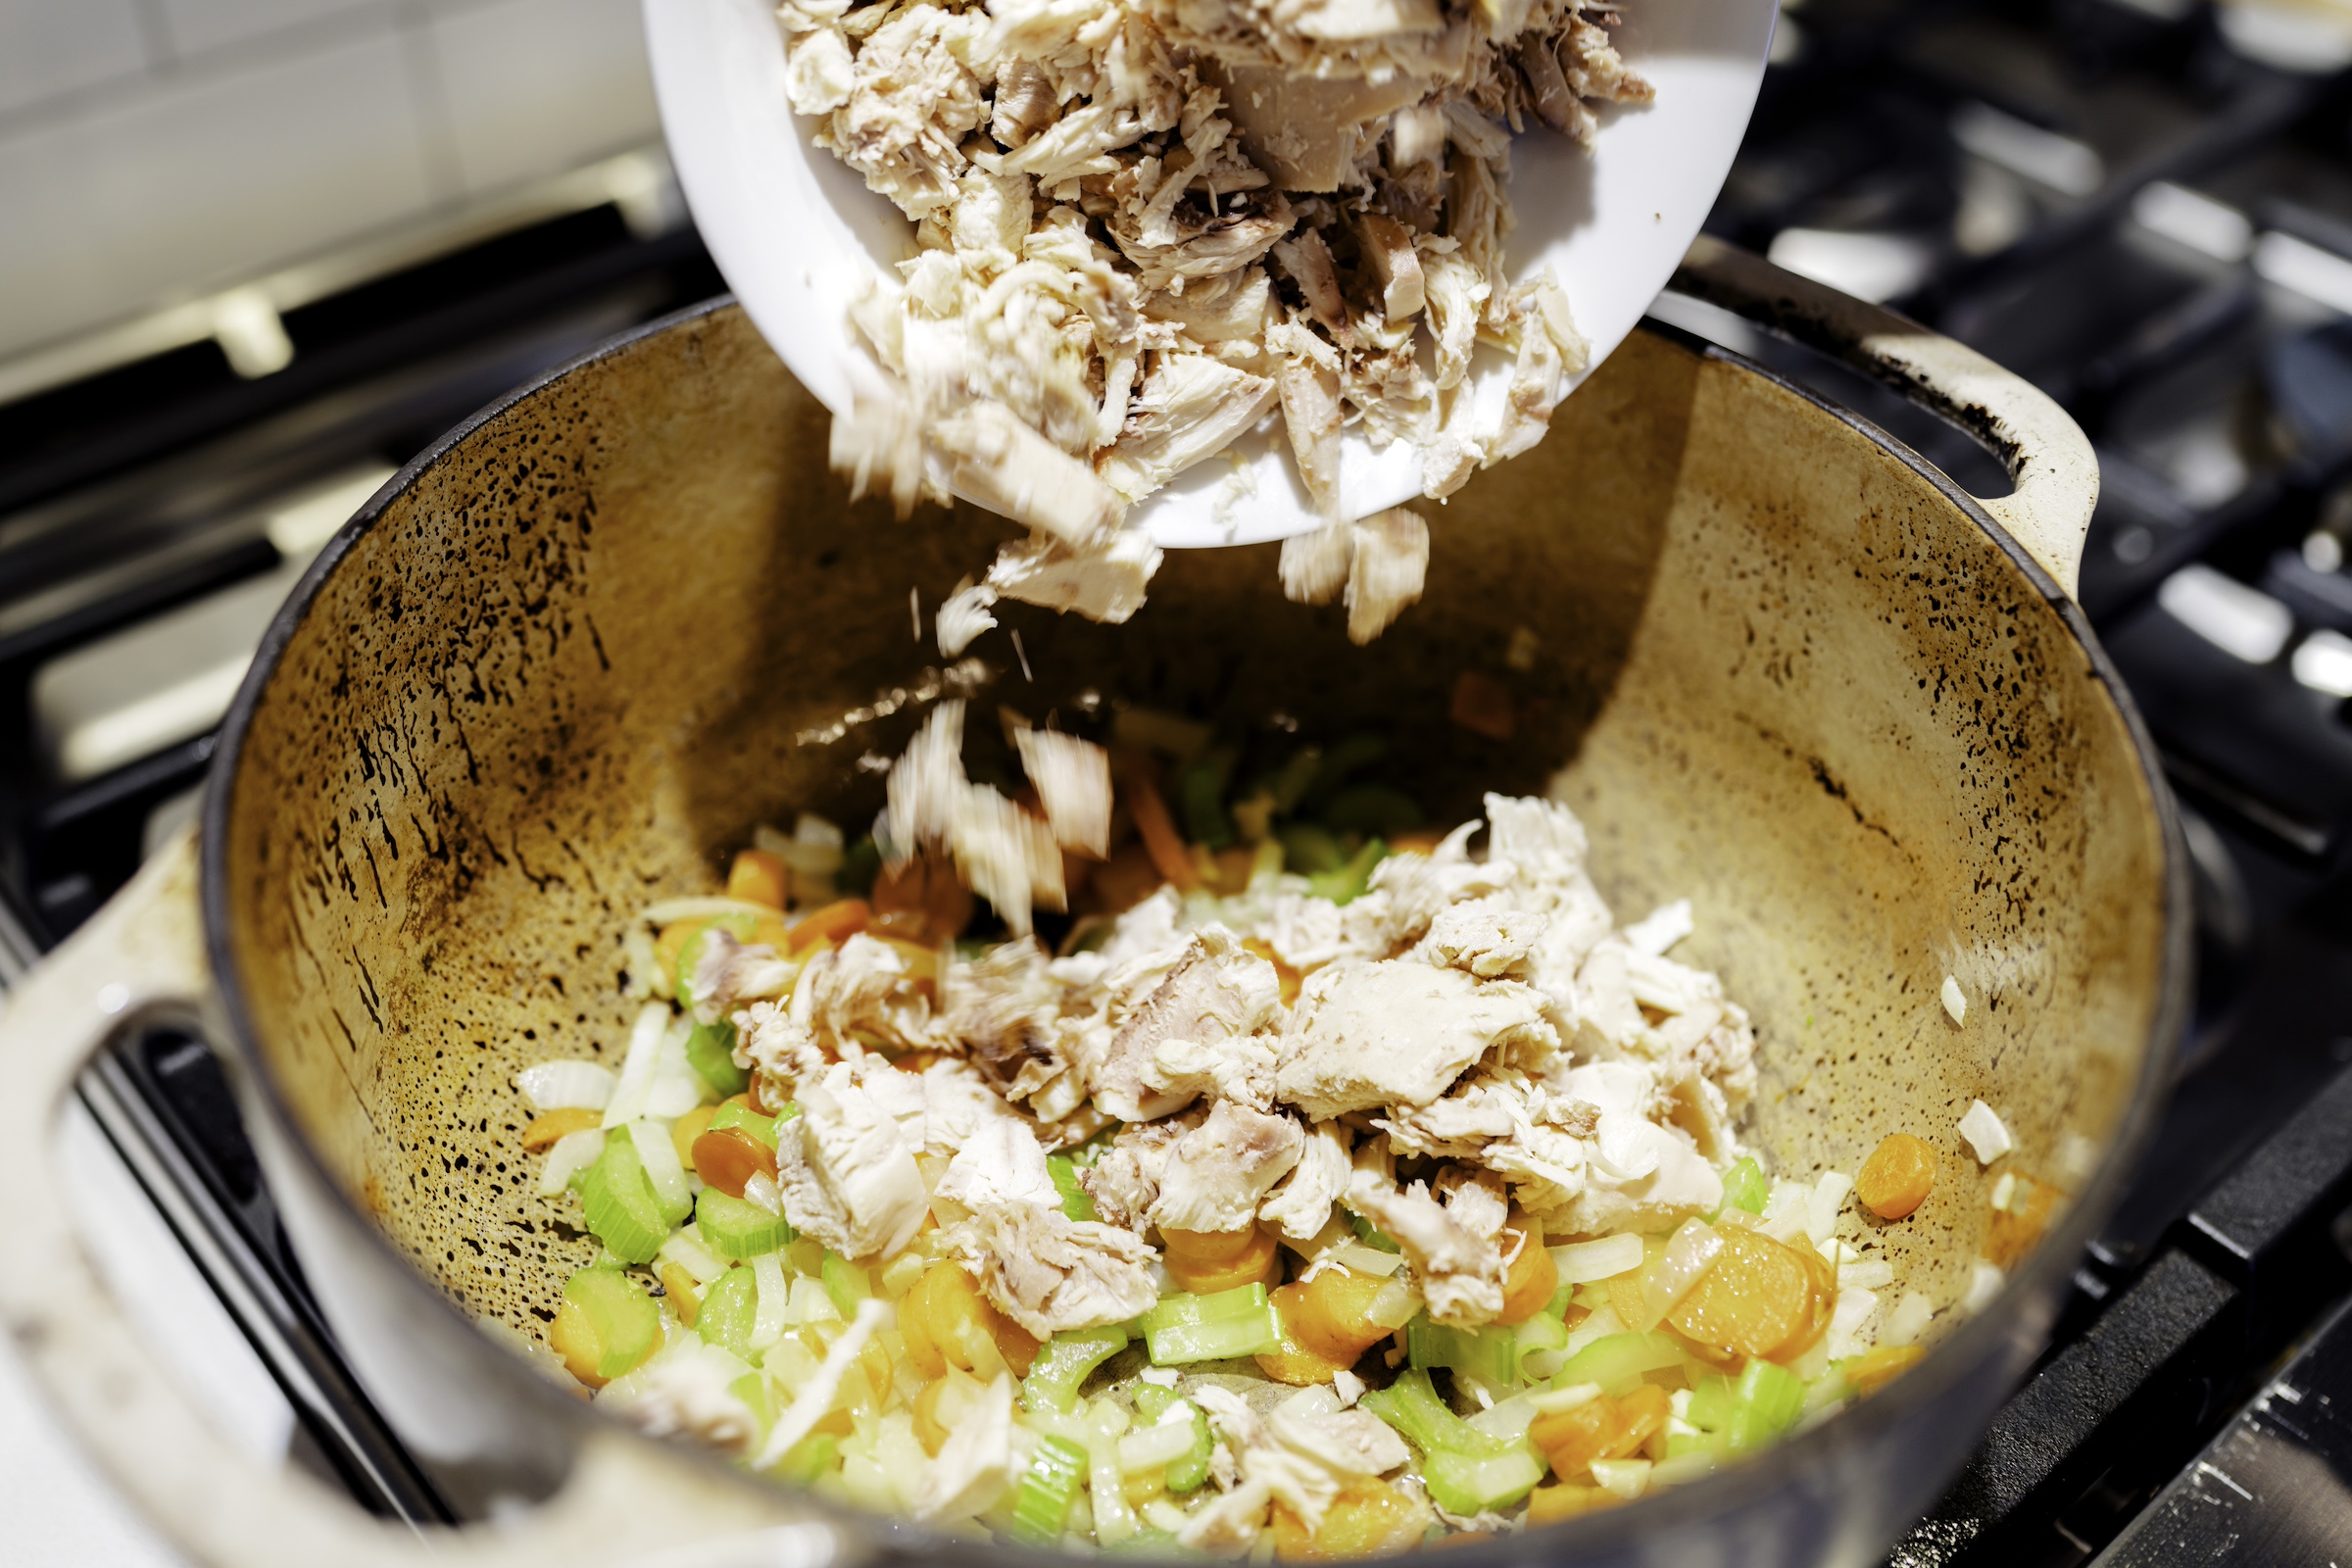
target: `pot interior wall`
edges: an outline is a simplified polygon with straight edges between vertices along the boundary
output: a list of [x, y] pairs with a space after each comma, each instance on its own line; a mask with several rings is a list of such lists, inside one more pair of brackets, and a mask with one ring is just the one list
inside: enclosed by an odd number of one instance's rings
[[[973, 732], [993, 731], [996, 703], [1081, 729], [1123, 701], [1326, 739], [1368, 727], [1392, 739], [1407, 784], [1450, 821], [1476, 813], [1480, 790], [1556, 791], [1589, 824], [1595, 876], [1623, 919], [1689, 896], [1698, 927], [1677, 956], [1715, 968], [1756, 1020], [1764, 1071], [1751, 1136], [1780, 1166], [1851, 1170], [1886, 1132], [1918, 1133], [1942, 1158], [1935, 1196], [1886, 1237], [1911, 1285], [1948, 1301], [1986, 1244], [1988, 1184], [1954, 1129], [1973, 1097], [1998, 1107], [2020, 1142], [2009, 1167], [2072, 1188], [2108, 1145], [2142, 1069], [2159, 996], [2166, 902], [2162, 828], [2125, 723], [2082, 648], [2018, 565], [1952, 502], [1863, 435], [1750, 370], [1638, 332], [1559, 414], [1548, 441], [1435, 509], [1428, 596], [1369, 651], [1346, 643], [1341, 613], [1283, 602], [1271, 547], [1170, 555], [1140, 616], [1114, 629], [1008, 606], [1031, 674], [1001, 633], [982, 640]], [[626, 918], [654, 897], [707, 890], [755, 823], [816, 808], [852, 825], [871, 818], [881, 787], [859, 759], [894, 757], [944, 676], [908, 619], [988, 560], [1001, 521], [851, 504], [824, 465], [825, 416], [730, 308], [624, 345], [488, 418], [417, 477], [352, 545], [294, 631], [253, 715], [233, 783], [226, 866], [234, 949], [263, 1073], [328, 1168], [428, 1276], [468, 1307], [536, 1331], [594, 1244], [534, 1190], [513, 1071], [555, 1054], [618, 1059], [631, 1010], [616, 987]], [[1514, 693], [1517, 733], [1496, 744], [1448, 723], [1447, 697], [1464, 669], [1496, 677]], [[1971, 1001], [1960, 1026], [1936, 1001], [1947, 974]], [[1531, 670], [1505, 664], [1520, 627], [1536, 638]]]

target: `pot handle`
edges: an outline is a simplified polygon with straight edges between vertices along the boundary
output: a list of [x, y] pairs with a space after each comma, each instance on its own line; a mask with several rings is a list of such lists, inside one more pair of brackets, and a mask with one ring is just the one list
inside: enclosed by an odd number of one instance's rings
[[726, 1476], [617, 1430], [589, 1433], [560, 1493], [515, 1520], [430, 1534], [370, 1516], [305, 1474], [258, 1466], [218, 1436], [148, 1348], [83, 1250], [61, 1185], [53, 1144], [60, 1109], [87, 1060], [129, 1028], [167, 1021], [199, 1026], [212, 989], [201, 937], [196, 849], [191, 832], [162, 851], [99, 913], [24, 979], [0, 1012], [0, 1318], [56, 1410], [121, 1490], [188, 1556], [213, 1568], [515, 1568], [551, 1562], [693, 1565], [697, 1568], [824, 1568], [855, 1553], [843, 1533], [821, 1520], [789, 1520]]
[[1882, 306], [1855, 298], [1702, 234], [1667, 285], [1831, 356], [1979, 437], [2000, 457], [2016, 484], [2012, 495], [1978, 502], [2071, 597], [2077, 597], [2081, 557], [2098, 492], [2100, 470], [2089, 441], [2063, 409], [2036, 386], [1974, 350]]

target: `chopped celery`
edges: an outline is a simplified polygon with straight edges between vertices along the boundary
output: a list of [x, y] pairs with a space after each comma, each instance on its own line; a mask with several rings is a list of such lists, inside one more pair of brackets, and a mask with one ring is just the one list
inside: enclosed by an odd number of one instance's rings
[[1421, 1470], [1429, 1495], [1451, 1513], [1466, 1515], [1506, 1508], [1521, 1500], [1545, 1474], [1545, 1465], [1524, 1443], [1501, 1454], [1476, 1457], [1442, 1449], [1426, 1453]]
[[717, 1346], [742, 1358], [750, 1358], [750, 1344], [757, 1315], [758, 1296], [755, 1275], [749, 1268], [731, 1268], [706, 1289], [696, 1320], [695, 1330], [706, 1343]]
[[1310, 814], [1318, 814], [1325, 804], [1357, 772], [1386, 757], [1390, 749], [1388, 741], [1375, 734], [1359, 733], [1341, 739], [1322, 754], [1309, 782], [1298, 801], [1298, 808]]
[[1389, 837], [1420, 827], [1426, 818], [1420, 804], [1404, 792], [1383, 784], [1359, 784], [1347, 788], [1334, 797], [1322, 816], [1334, 829], [1358, 832], [1377, 837]]
[[1364, 1394], [1358, 1403], [1421, 1447], [1426, 1455], [1443, 1451], [1473, 1458], [1494, 1458], [1523, 1446], [1477, 1431], [1453, 1413], [1437, 1395], [1426, 1371], [1416, 1368], [1401, 1373], [1389, 1388]]
[[709, 933], [714, 929], [723, 929], [739, 940], [749, 939], [755, 924], [755, 916], [748, 913], [726, 913], [710, 917], [702, 921], [680, 947], [673, 976], [674, 994], [682, 1005], [691, 1005], [693, 999], [692, 979], [701, 959]]
[[1723, 1173], [1723, 1200], [1709, 1220], [1716, 1218], [1727, 1208], [1736, 1207], [1750, 1213], [1762, 1214], [1772, 1185], [1754, 1157], [1743, 1155]]
[[1566, 1361], [1552, 1380], [1555, 1387], [1566, 1388], [1589, 1383], [1599, 1384], [1605, 1394], [1621, 1396], [1640, 1384], [1645, 1373], [1683, 1364], [1686, 1354], [1674, 1337], [1661, 1331], [1608, 1335], [1586, 1346]]
[[1517, 1326], [1514, 1332], [1515, 1348], [1522, 1377], [1538, 1375], [1527, 1365], [1529, 1356], [1551, 1352], [1557, 1359], [1557, 1352], [1563, 1351], [1568, 1342], [1568, 1331], [1561, 1316], [1548, 1312], [1540, 1312]]
[[1086, 1448], [1066, 1438], [1040, 1435], [1030, 1462], [1019, 1483], [1013, 1508], [1011, 1535], [1029, 1544], [1050, 1544], [1058, 1542], [1078, 1488], [1088, 1474], [1089, 1458]]
[[652, 1261], [672, 1230], [631, 1137], [608, 1137], [602, 1153], [581, 1182], [580, 1197], [586, 1225], [619, 1261], [634, 1264]]
[[1309, 876], [1310, 893], [1339, 905], [1347, 905], [1367, 891], [1373, 869], [1392, 853], [1382, 839], [1374, 838], [1365, 842], [1346, 863], [1336, 870]]
[[1282, 1346], [1281, 1322], [1270, 1304], [1251, 1317], [1183, 1325], [1148, 1331], [1147, 1340], [1150, 1355], [1154, 1364], [1169, 1365], [1246, 1357], [1274, 1351]]
[[1314, 824], [1291, 823], [1277, 830], [1276, 836], [1284, 851], [1286, 869], [1298, 874], [1312, 875], [1337, 872], [1347, 863], [1347, 853], [1337, 838], [1327, 829]]
[[777, 1129], [780, 1118], [764, 1117], [741, 1103], [729, 1103], [721, 1106], [710, 1122], [708, 1131], [723, 1131], [739, 1129], [760, 1140], [772, 1150], [778, 1145]]
[[1169, 1295], [1136, 1320], [1145, 1333], [1152, 1362], [1163, 1365], [1253, 1355], [1275, 1349], [1281, 1345], [1281, 1325], [1261, 1283], [1204, 1296]]
[[570, 1276], [564, 1289], [564, 1299], [580, 1310], [594, 1335], [599, 1353], [597, 1371], [603, 1379], [616, 1378], [635, 1368], [651, 1352], [660, 1333], [660, 1311], [652, 1299], [621, 1270], [590, 1266]]
[[1222, 1292], [1203, 1295], [1171, 1294], [1162, 1298], [1136, 1321], [1148, 1334], [1157, 1329], [1249, 1318], [1267, 1309], [1268, 1298], [1263, 1284], [1253, 1284]]
[[812, 1434], [794, 1445], [767, 1474], [777, 1479], [804, 1486], [811, 1485], [834, 1468], [838, 1454], [838, 1440], [831, 1434]]
[[1170, 1390], [1143, 1383], [1135, 1388], [1134, 1398], [1138, 1413], [1146, 1423], [1157, 1423], [1170, 1408], [1182, 1403], [1189, 1409], [1194, 1433], [1193, 1448], [1187, 1455], [1169, 1463], [1164, 1470], [1164, 1483], [1169, 1494], [1181, 1495], [1198, 1489], [1207, 1478], [1214, 1441], [1203, 1411]]
[[1238, 754], [1233, 747], [1212, 747], [1180, 772], [1176, 781], [1177, 806], [1189, 840], [1216, 852], [1232, 845], [1235, 831], [1222, 804]]
[[1749, 1361], [1736, 1380], [1710, 1373], [1694, 1381], [1685, 1420], [1711, 1436], [1716, 1445], [1738, 1451], [1763, 1446], [1788, 1429], [1803, 1412], [1807, 1387], [1790, 1372], [1773, 1363], [1759, 1359]]
[[775, 1250], [796, 1239], [796, 1233], [785, 1217], [747, 1200], [731, 1197], [713, 1187], [705, 1187], [697, 1199], [696, 1219], [707, 1244], [714, 1250], [730, 1258], [745, 1259]]
[[1511, 1328], [1462, 1329], [1435, 1323], [1424, 1314], [1413, 1318], [1406, 1327], [1408, 1363], [1422, 1369], [1441, 1367], [1470, 1372], [1495, 1385], [1511, 1385], [1519, 1380], [1517, 1336]]
[[734, 1063], [732, 1056], [736, 1036], [733, 1023], [723, 1019], [711, 1025], [697, 1024], [689, 1035], [684, 1050], [689, 1064], [716, 1096], [722, 1100], [744, 1092], [749, 1083], [748, 1074]]
[[1762, 1446], [1788, 1429], [1802, 1412], [1805, 1387], [1792, 1373], [1767, 1360], [1749, 1360], [1733, 1389], [1735, 1406], [1726, 1434], [1731, 1447], [1739, 1451]]
[[777, 1414], [771, 1383], [758, 1370], [741, 1375], [728, 1385], [728, 1392], [742, 1402], [751, 1410], [762, 1433], [771, 1426]]
[[874, 1294], [870, 1277], [865, 1269], [845, 1259], [828, 1250], [823, 1255], [819, 1273], [825, 1293], [846, 1322], [855, 1319], [859, 1302], [872, 1298]]
[[1090, 1221], [1098, 1218], [1093, 1200], [1079, 1181], [1077, 1162], [1068, 1154], [1055, 1153], [1048, 1157], [1049, 1172], [1060, 1199], [1060, 1205], [1066, 1216], [1075, 1221]]
[[1361, 1215], [1348, 1212], [1346, 1217], [1357, 1236], [1368, 1246], [1378, 1250], [1394, 1254], [1400, 1253], [1400, 1246]]
[[841, 865], [834, 875], [835, 887], [843, 897], [864, 897], [869, 894], [882, 862], [881, 850], [870, 834], [859, 838], [848, 847]]
[[1023, 1402], [1033, 1409], [1044, 1407], [1067, 1413], [1078, 1408], [1078, 1392], [1091, 1372], [1128, 1344], [1129, 1332], [1123, 1324], [1058, 1333], [1040, 1347], [1022, 1386]]

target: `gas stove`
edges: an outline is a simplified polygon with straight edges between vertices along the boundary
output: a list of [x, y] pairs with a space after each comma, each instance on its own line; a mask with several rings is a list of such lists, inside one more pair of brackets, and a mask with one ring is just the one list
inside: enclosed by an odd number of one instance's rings
[[[2103, 493], [2082, 564], [2082, 600], [2148, 721], [2181, 804], [2196, 881], [2200, 987], [2171, 1107], [2144, 1172], [2082, 1261], [2055, 1338], [1948, 1494], [1887, 1559], [1905, 1568], [2329, 1561], [2325, 1543], [2352, 1541], [2352, 1271], [2343, 1217], [2352, 1201], [2352, 47], [2290, 4], [2099, 0], [2030, 6], [1790, 0], [1757, 115], [1709, 230], [1851, 292], [1886, 302], [2020, 369], [2064, 403], [2099, 450]], [[20, 395], [0, 435], [0, 982], [85, 918], [194, 806], [216, 722], [272, 608], [324, 536], [413, 451], [495, 394], [610, 334], [721, 287], [673, 199], [649, 198], [641, 162], [609, 201], [590, 200], [289, 312], [290, 364], [248, 379], [211, 343]], [[425, 1525], [451, 1513], [350, 1379], [283, 1239], [217, 1063], [199, 1040], [155, 1034], [92, 1066], [81, 1093], [96, 1139], [128, 1168], [284, 1398], [297, 1447], [375, 1511]], [[1964, 435], [1812, 353], [1669, 295], [1655, 313], [1863, 414], [1983, 496], [2006, 490], [1999, 465]]]

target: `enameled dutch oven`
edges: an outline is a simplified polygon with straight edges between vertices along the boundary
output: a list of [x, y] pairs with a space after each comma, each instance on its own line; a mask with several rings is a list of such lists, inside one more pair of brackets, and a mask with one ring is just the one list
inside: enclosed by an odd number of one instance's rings
[[[617, 1053], [629, 1009], [616, 985], [624, 924], [650, 899], [703, 889], [755, 823], [808, 808], [861, 822], [879, 801], [864, 756], [892, 757], [943, 683], [908, 634], [908, 587], [933, 605], [1008, 531], [1001, 519], [853, 505], [824, 463], [826, 419], [733, 306], [721, 301], [628, 335], [484, 411], [408, 466], [339, 533], [279, 614], [237, 699], [213, 764], [201, 841], [168, 851], [22, 987], [0, 1031], [7, 1197], [0, 1290], [15, 1338], [74, 1429], [166, 1536], [219, 1568], [489, 1561], [817, 1564], [943, 1549], [968, 1560], [1028, 1558], [829, 1507], [632, 1433], [552, 1383], [480, 1318], [536, 1336], [593, 1243], [535, 1192], [510, 1075], [534, 1059]], [[1681, 955], [1716, 971], [1755, 1017], [1765, 1078], [1749, 1136], [1788, 1167], [1851, 1169], [1890, 1130], [1927, 1137], [1943, 1160], [1928, 1206], [1881, 1234], [1910, 1286], [1951, 1302], [1986, 1243], [1989, 1184], [1954, 1129], [1972, 1099], [1998, 1108], [2019, 1146], [2004, 1164], [2071, 1195], [1998, 1297], [1880, 1395], [1773, 1449], [1649, 1501], [1461, 1548], [1448, 1563], [1866, 1565], [1936, 1496], [2043, 1339], [2060, 1287], [2143, 1140], [2187, 985], [2185, 885], [2169, 803], [2131, 707], [2069, 594], [2097, 473], [2081, 433], [2025, 382], [1916, 325], [1702, 242], [1677, 286], [1834, 353], [1975, 430], [2009, 462], [2015, 493], [1979, 502], [1882, 432], [1734, 356], [1658, 327], [1637, 332], [1557, 415], [1548, 440], [1434, 510], [1427, 596], [1369, 650], [1348, 645], [1339, 612], [1283, 602], [1271, 546], [1170, 555], [1139, 617], [1114, 629], [1013, 607], [1029, 673], [999, 655], [980, 696], [1036, 714], [1130, 701], [1243, 724], [1287, 714], [1305, 739], [1377, 728], [1444, 821], [1475, 815], [1480, 790], [1549, 791], [1582, 813], [1600, 888], [1621, 913], [1689, 896], [1698, 927]], [[50, 1153], [56, 1107], [92, 1051], [117, 1031], [165, 1017], [196, 1021], [221, 1046], [306, 1274], [382, 1412], [466, 1509], [498, 1516], [429, 1544], [302, 1482], [235, 1459], [126, 1325], [75, 1239]], [[1466, 668], [1513, 685], [1517, 731], [1495, 743], [1448, 724], [1447, 694]], [[1533, 668], [1503, 664], [1520, 627], [1535, 634]], [[1947, 975], [1971, 1002], [1957, 1025], [1937, 1000]]]

